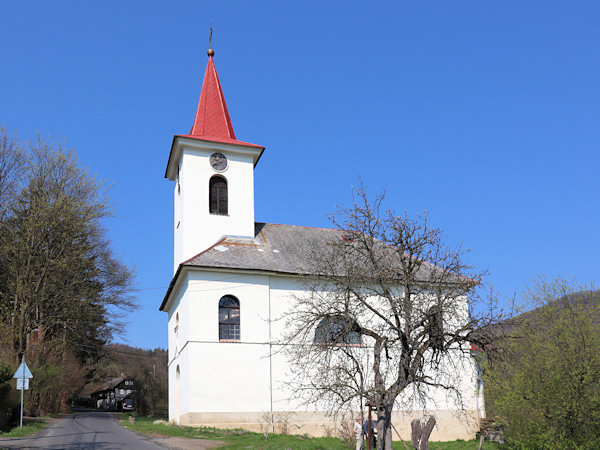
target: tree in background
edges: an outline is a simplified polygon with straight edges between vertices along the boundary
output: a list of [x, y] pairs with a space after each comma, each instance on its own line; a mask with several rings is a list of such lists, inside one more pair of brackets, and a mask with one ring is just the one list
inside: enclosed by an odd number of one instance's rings
[[[37, 381], [32, 384], [30, 410], [40, 414], [56, 411], [65, 405], [67, 399], [82, 383], [82, 366], [99, 357], [105, 344], [111, 337], [120, 312], [130, 311], [135, 306], [132, 296], [133, 272], [115, 257], [101, 222], [112, 215], [105, 186], [79, 165], [74, 154], [59, 144], [52, 144], [39, 139], [22, 148], [2, 130], [0, 138], [0, 193], [4, 200], [0, 228], [0, 322], [8, 333], [13, 362], [17, 362], [25, 353]], [[55, 397], [45, 393], [55, 392]]]
[[10, 383], [14, 372], [12, 367], [0, 362], [0, 430], [4, 429], [8, 426], [10, 412], [13, 411], [17, 403], [15, 392], [12, 389]]
[[468, 306], [467, 297], [474, 302], [483, 273], [472, 270], [465, 261], [461, 247], [454, 248], [446, 245], [441, 230], [430, 226], [426, 216], [414, 220], [382, 208], [383, 194], [371, 204], [363, 187], [356, 192], [353, 208], [341, 209], [331, 222], [340, 230], [340, 240], [307, 250], [315, 276], [305, 279], [308, 295], [298, 295], [295, 306], [287, 316], [286, 326], [289, 331], [284, 341], [296, 374], [292, 386], [297, 396], [308, 404], [319, 404], [333, 412], [352, 410], [367, 403], [377, 407], [376, 428], [383, 449], [392, 449], [392, 412], [397, 402], [402, 401], [404, 408], [422, 408], [431, 399], [430, 394], [436, 390], [452, 397], [458, 406], [462, 405], [461, 391], [457, 388], [460, 377], [471, 377], [474, 370], [470, 355], [471, 343], [487, 343], [485, 333], [475, 334], [491, 321], [492, 317], [477, 314]]
[[488, 362], [486, 370], [486, 405], [488, 412], [506, 420], [506, 436], [517, 444], [529, 448], [600, 448], [600, 292], [590, 287], [578, 287], [562, 278], [551, 281], [539, 278], [523, 295], [523, 308], [534, 309], [504, 324], [504, 331], [495, 344], [496, 356]]
[[22, 178], [22, 171], [24, 164], [23, 158], [24, 154], [24, 150], [15, 137], [10, 137], [5, 128], [0, 126], [0, 220], [2, 220], [7, 209], [10, 205], [18, 188], [20, 182]]
[[168, 416], [168, 383], [167, 354], [166, 350], [158, 348], [153, 350], [147, 350], [128, 346], [121, 344], [107, 345], [107, 357], [113, 363], [107, 367], [113, 367], [111, 375], [105, 373], [105, 379], [113, 378], [122, 374], [133, 380], [135, 392], [135, 407], [137, 412], [146, 415], [164, 417]]
[[9, 425], [15, 422], [18, 417], [18, 412], [17, 408], [19, 405], [20, 399], [16, 390], [11, 387], [13, 377], [17, 364], [13, 364], [13, 355], [11, 345], [10, 332], [5, 324], [0, 321], [0, 431], [10, 427]]

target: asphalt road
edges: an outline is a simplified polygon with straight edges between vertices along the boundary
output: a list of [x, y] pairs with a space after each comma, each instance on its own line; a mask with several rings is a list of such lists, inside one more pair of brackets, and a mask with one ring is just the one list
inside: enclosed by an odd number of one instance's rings
[[83, 411], [76, 414], [66, 416], [53, 421], [39, 433], [32, 437], [16, 438], [0, 438], [0, 448], [39, 449], [76, 449], [81, 450], [86, 449], [127, 449], [154, 450], [167, 448], [152, 442], [149, 438], [126, 429], [119, 425], [110, 413], [91, 411]]

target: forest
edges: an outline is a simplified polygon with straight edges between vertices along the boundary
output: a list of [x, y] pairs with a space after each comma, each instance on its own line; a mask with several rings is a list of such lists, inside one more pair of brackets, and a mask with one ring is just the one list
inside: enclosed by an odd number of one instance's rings
[[[109, 201], [107, 184], [79, 164], [76, 154], [59, 143], [53, 143], [40, 138], [23, 143], [0, 127], [0, 426], [5, 426], [14, 415], [16, 394], [11, 376], [24, 357], [35, 378], [26, 396], [24, 414], [40, 416], [65, 410], [86, 384], [97, 382], [124, 373], [139, 380], [140, 391], [152, 396], [163, 391], [154, 385], [160, 380], [166, 385], [165, 365], [166, 357], [160, 349], [149, 351], [114, 345], [110, 346], [129, 313], [136, 308], [134, 296], [134, 270], [120, 261], [110, 243], [103, 221], [115, 214]], [[139, 407], [154, 410], [159, 402], [154, 397], [144, 401], [140, 396]]]

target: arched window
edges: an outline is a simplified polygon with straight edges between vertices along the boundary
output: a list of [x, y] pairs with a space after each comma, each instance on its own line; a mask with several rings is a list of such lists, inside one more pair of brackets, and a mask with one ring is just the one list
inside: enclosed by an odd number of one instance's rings
[[425, 330], [429, 336], [431, 345], [432, 348], [436, 350], [443, 350], [445, 338], [444, 329], [444, 324], [442, 310], [441, 306], [437, 305], [433, 305], [427, 313], [425, 325]]
[[240, 305], [238, 300], [234, 297], [230, 295], [223, 296], [219, 303], [219, 340], [240, 340]]
[[361, 344], [361, 338], [360, 329], [357, 323], [347, 318], [337, 316], [330, 316], [322, 319], [315, 331], [314, 343], [335, 343], [347, 345], [349, 344], [356, 345]]
[[228, 191], [227, 182], [224, 177], [216, 175], [210, 178], [209, 187], [209, 208], [211, 214], [215, 214], [228, 215]]

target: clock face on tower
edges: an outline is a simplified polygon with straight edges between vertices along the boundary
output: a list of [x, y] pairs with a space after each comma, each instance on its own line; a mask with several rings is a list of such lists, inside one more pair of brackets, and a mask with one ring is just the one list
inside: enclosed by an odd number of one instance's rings
[[213, 153], [210, 157], [210, 164], [213, 169], [219, 172], [220, 172], [224, 171], [227, 167], [228, 163], [226, 156], [221, 153]]

